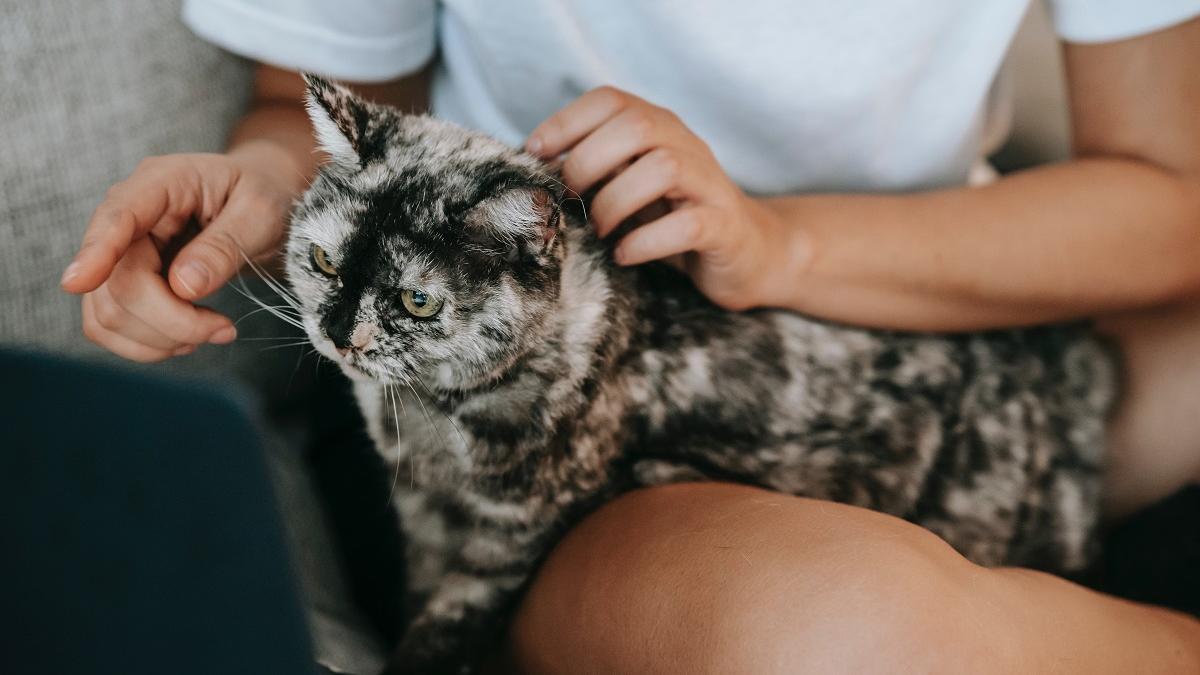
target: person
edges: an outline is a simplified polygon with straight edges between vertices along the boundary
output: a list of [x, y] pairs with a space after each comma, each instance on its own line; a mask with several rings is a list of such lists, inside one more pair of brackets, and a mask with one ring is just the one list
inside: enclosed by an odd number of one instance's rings
[[[734, 311], [767, 305], [861, 326], [910, 330], [961, 331], [1091, 318], [1124, 352], [1125, 393], [1112, 422], [1105, 510], [1118, 519], [1200, 476], [1200, 264], [1200, 1], [1101, 2], [1050, 0], [1054, 23], [1062, 39], [1074, 134], [1071, 160], [996, 178], [983, 160], [1003, 135], [1005, 97], [996, 75], [1028, 0], [958, 3], [767, 1], [689, 3], [352, 1], [188, 0], [184, 20], [204, 38], [259, 61], [252, 103], [223, 154], [149, 157], [99, 204], [62, 286], [83, 296], [84, 331], [93, 341], [130, 360], [156, 361], [236, 339], [231, 320], [193, 304], [225, 284], [243, 263], [238, 249], [270, 259], [285, 236], [288, 209], [319, 163], [302, 103], [301, 69], [350, 81], [367, 97], [477, 127], [547, 159], [563, 156], [562, 178], [576, 193], [594, 192], [590, 217], [602, 235], [648, 204], [665, 203], [666, 214], [613, 242], [620, 265], [674, 257], [709, 299]], [[1125, 602], [1028, 569], [980, 569], [916, 526], [862, 510], [719, 483], [652, 488], [609, 504], [572, 531], [550, 556], [519, 610], [507, 644], [512, 667], [529, 672], [1066, 671], [1200, 671], [1200, 621], [1162, 609]], [[181, 239], [186, 243], [164, 272], [161, 246]]]

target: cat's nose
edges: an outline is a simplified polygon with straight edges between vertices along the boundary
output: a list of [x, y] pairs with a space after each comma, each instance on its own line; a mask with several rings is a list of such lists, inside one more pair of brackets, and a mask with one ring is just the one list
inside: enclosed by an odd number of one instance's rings
[[374, 323], [368, 322], [362, 322], [356, 326], [350, 337], [350, 342], [353, 347], [360, 350], [366, 350], [371, 346], [378, 329]]
[[366, 351], [374, 346], [374, 338], [377, 334], [378, 328], [374, 323], [364, 322], [356, 325], [353, 331], [348, 338], [336, 339], [332, 334], [330, 337], [338, 354], [343, 357], [352, 351]]

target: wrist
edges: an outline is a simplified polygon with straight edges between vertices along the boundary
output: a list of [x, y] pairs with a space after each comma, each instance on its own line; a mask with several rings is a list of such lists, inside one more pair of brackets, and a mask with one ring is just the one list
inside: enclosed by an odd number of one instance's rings
[[757, 306], [796, 309], [801, 305], [801, 291], [815, 255], [815, 242], [813, 229], [808, 221], [792, 217], [796, 208], [791, 204], [785, 211], [777, 200], [767, 199], [752, 200], [764, 233], [763, 265], [760, 282], [755, 297]]
[[303, 172], [303, 168], [288, 148], [270, 139], [260, 138], [244, 140], [230, 147], [226, 154], [241, 171], [252, 172], [270, 180], [271, 184], [288, 193], [291, 198], [297, 196], [306, 188], [308, 179]]

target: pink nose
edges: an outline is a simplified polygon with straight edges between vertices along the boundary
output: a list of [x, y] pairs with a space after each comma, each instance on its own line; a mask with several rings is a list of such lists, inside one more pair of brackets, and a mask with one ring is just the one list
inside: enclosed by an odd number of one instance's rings
[[377, 333], [377, 326], [373, 323], [366, 322], [357, 324], [350, 338], [351, 346], [359, 350], [364, 350], [371, 346], [373, 339]]

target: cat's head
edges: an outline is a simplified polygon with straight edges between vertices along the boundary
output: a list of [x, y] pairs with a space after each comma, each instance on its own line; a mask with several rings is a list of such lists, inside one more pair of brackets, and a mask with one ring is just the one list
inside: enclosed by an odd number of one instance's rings
[[559, 295], [564, 249], [559, 235], [561, 186], [542, 163], [495, 140], [444, 121], [410, 115], [363, 100], [341, 86], [307, 75], [308, 107], [320, 146], [330, 157], [294, 210], [287, 250], [287, 273], [309, 337], [320, 353], [340, 364], [349, 375], [399, 383], [421, 380], [446, 389], [474, 387], [502, 374], [538, 339]]

